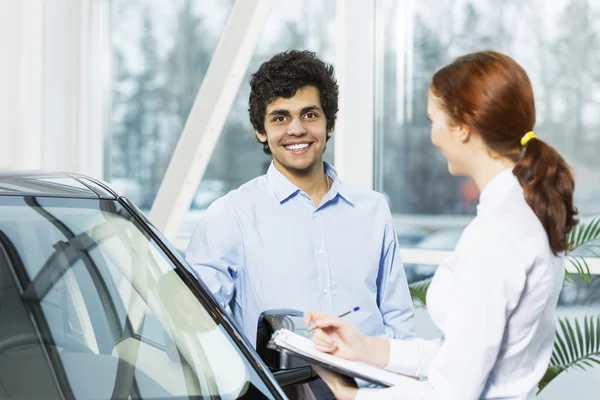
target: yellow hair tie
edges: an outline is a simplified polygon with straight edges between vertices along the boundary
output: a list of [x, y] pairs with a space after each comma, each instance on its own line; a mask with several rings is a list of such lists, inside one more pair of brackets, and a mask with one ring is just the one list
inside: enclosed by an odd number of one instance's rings
[[521, 145], [524, 146], [532, 139], [537, 137], [534, 133], [533, 131], [528, 131], [521, 139]]

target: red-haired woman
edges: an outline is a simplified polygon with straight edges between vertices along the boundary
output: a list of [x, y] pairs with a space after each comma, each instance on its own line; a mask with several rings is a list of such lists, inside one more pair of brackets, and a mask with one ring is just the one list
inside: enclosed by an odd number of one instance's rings
[[363, 336], [343, 320], [320, 313], [306, 313], [305, 320], [319, 327], [312, 337], [319, 350], [349, 359], [361, 361], [408, 376], [427, 377], [426, 381], [406, 378], [404, 384], [386, 389], [358, 389], [339, 376], [322, 369], [318, 370], [338, 399], [442, 399], [459, 400], [482, 399], [530, 399], [535, 397], [536, 386], [546, 370], [551, 356], [555, 331], [555, 310], [564, 277], [564, 251], [568, 249], [567, 234], [576, 223], [577, 211], [573, 204], [574, 179], [568, 165], [556, 151], [533, 133], [535, 118], [534, 96], [529, 78], [523, 68], [508, 56], [490, 50], [465, 55], [438, 71], [433, 77], [429, 92], [427, 112], [432, 124], [431, 141], [446, 157], [450, 174], [471, 176], [481, 192], [477, 215], [464, 231], [453, 254], [437, 269], [428, 292], [427, 303], [430, 316], [442, 333], [441, 339], [392, 340]]

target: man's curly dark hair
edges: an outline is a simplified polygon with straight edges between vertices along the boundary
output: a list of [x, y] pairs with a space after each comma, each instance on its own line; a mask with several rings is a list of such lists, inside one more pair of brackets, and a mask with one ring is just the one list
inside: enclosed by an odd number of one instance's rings
[[[333, 66], [324, 62], [317, 58], [314, 52], [293, 50], [289, 50], [277, 54], [262, 64], [256, 72], [251, 76], [250, 83], [251, 90], [249, 98], [249, 110], [250, 120], [255, 130], [262, 134], [266, 133], [264, 123], [267, 106], [277, 98], [292, 98], [298, 90], [306, 86], [314, 86], [319, 90], [321, 105], [327, 121], [326, 129], [330, 133], [334, 128], [338, 110], [338, 102], [339, 88], [335, 78]], [[265, 154], [272, 154], [267, 143], [262, 143]]]

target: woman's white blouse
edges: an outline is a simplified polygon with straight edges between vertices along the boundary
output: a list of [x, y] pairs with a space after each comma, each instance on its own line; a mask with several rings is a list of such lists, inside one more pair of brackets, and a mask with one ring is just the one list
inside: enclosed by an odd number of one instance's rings
[[476, 217], [464, 231], [453, 254], [437, 269], [428, 292], [427, 303], [431, 319], [442, 332], [442, 338], [434, 340], [392, 340], [388, 370], [408, 375], [428, 378], [422, 381], [406, 378], [405, 384], [386, 389], [360, 389], [357, 399], [452, 400], [489, 399], [517, 400], [534, 398], [537, 384], [545, 372], [551, 356], [555, 331], [555, 311], [564, 276], [564, 258], [553, 254], [541, 223], [524, 199], [524, 191], [510, 170], [506, 170], [490, 181], [481, 194]]

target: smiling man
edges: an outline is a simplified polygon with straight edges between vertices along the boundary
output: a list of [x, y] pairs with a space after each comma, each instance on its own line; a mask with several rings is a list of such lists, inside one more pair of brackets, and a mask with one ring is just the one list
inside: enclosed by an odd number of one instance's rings
[[197, 275], [209, 288], [223, 307], [230, 306], [235, 319], [251, 342], [255, 344], [258, 317], [264, 310], [282, 308], [301, 310], [319, 310], [336, 315], [358, 306], [360, 310], [347, 319], [364, 334], [410, 339], [414, 334], [414, 313], [388, 204], [382, 195], [373, 191], [345, 184], [340, 179], [334, 167], [323, 160], [326, 143], [333, 134], [338, 108], [338, 88], [332, 66], [325, 64], [309, 51], [288, 51], [276, 55], [262, 65], [252, 77], [249, 104], [250, 119], [264, 152], [273, 158], [267, 174], [247, 183], [214, 202], [203, 217], [192, 237], [185, 257]]

